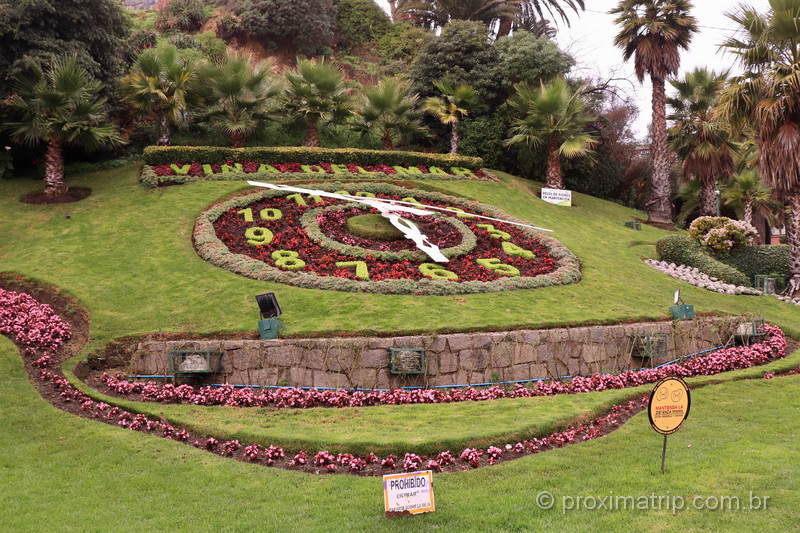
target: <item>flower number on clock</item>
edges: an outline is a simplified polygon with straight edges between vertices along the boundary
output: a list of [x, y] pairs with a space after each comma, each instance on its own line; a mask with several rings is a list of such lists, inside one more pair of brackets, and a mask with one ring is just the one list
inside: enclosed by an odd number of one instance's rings
[[491, 237], [495, 239], [508, 240], [511, 238], [511, 235], [506, 232], [497, 229], [491, 224], [477, 224], [476, 227], [487, 231]]
[[445, 280], [457, 280], [458, 276], [456, 273], [446, 270], [442, 265], [434, 263], [424, 263], [420, 265], [419, 269], [422, 275], [432, 279]]
[[476, 260], [478, 264], [500, 275], [515, 277], [520, 275], [520, 271], [515, 267], [511, 265], [501, 263], [501, 260], [497, 258], [481, 258]]
[[271, 256], [274, 261], [276, 266], [285, 270], [300, 270], [304, 268], [306, 264], [303, 260], [299, 258], [299, 254], [297, 252], [289, 250], [277, 250], [272, 252]]
[[263, 246], [272, 242], [274, 235], [269, 229], [260, 227], [249, 227], [245, 232], [245, 236], [247, 240], [248, 244], [255, 246]]

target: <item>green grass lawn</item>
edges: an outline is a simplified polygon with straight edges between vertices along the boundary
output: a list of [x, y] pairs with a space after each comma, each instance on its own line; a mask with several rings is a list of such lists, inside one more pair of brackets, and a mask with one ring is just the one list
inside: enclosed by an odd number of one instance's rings
[[193, 251], [190, 235], [197, 214], [217, 199], [243, 187], [239, 183], [211, 182], [148, 191], [137, 184], [137, 166], [77, 176], [70, 180], [71, 185], [92, 187], [93, 196], [77, 204], [35, 206], [18, 203], [17, 196], [42, 185], [28, 180], [0, 181], [1, 270], [13, 271], [51, 283], [75, 295], [92, 314], [92, 347], [119, 336], [160, 331], [254, 331], [258, 317], [253, 295], [275, 290], [283, 308], [287, 335], [348, 331], [408, 332], [442, 330], [495, 329], [589, 323], [605, 323], [638, 318], [665, 318], [675, 288], [683, 288], [684, 298], [701, 312], [756, 313], [783, 326], [791, 333], [800, 335], [800, 310], [772, 298], [719, 295], [687, 286], [646, 266], [639, 257], [655, 255], [654, 246], [632, 245], [635, 241], [654, 242], [667, 232], [645, 226], [641, 232], [624, 228], [623, 222], [642, 213], [584, 195], [575, 195], [576, 207], [569, 209], [546, 204], [531, 194], [531, 182], [503, 175], [504, 182], [438, 182], [435, 187], [501, 207], [514, 216], [555, 230], [554, 236], [566, 244], [584, 263], [584, 281], [570, 286], [465, 296], [380, 295], [312, 290], [250, 280], [205, 263]]
[[[800, 376], [708, 386], [694, 392], [691, 416], [682, 430], [670, 437], [667, 475], [658, 473], [661, 438], [650, 429], [646, 416], [638, 415], [617, 431], [600, 439], [472, 471], [435, 476], [437, 511], [428, 515], [396, 519], [382, 518], [381, 479], [341, 475], [313, 475], [266, 468], [227, 460], [178, 443], [117, 428], [60, 412], [40, 398], [28, 381], [13, 345], [0, 337], [0, 492], [0, 505], [3, 510], [3, 530], [18, 532], [37, 531], [401, 531], [412, 529], [451, 531], [789, 531], [795, 528], [800, 512], [800, 451], [796, 445], [800, 434]], [[745, 504], [751, 491], [758, 497], [769, 497], [769, 511], [722, 512], [690, 509], [674, 514], [666, 510], [616, 511], [562, 511], [563, 498], [620, 496], [739, 496]], [[539, 510], [535, 503], [539, 491], [551, 491], [557, 500], [554, 510]]]
[[[696, 391], [687, 428], [670, 438], [669, 473], [663, 477], [656, 471], [661, 442], [641, 414], [615, 433], [598, 440], [476, 471], [437, 476], [437, 511], [434, 515], [394, 520], [383, 519], [379, 480], [345, 476], [314, 476], [235, 463], [179, 444], [60, 413], [43, 401], [27, 381], [12, 345], [0, 338], [0, 502], [8, 531], [160, 531], [263, 531], [402, 530], [419, 527], [449, 531], [615, 530], [763, 531], [792, 529], [798, 518], [798, 377], [714, 384], [723, 381], [762, 375], [764, 367], [690, 380], [708, 386]], [[792, 334], [800, 335], [800, 309], [771, 298], [720, 295], [693, 288], [648, 268], [639, 258], [655, 256], [652, 244], [667, 232], [645, 226], [640, 233], [622, 225], [639, 212], [576, 193], [573, 209], [547, 205], [533, 196], [533, 183], [502, 174], [503, 182], [436, 182], [437, 189], [498, 206], [514, 216], [551, 229], [584, 263], [584, 279], [578, 285], [457, 297], [382, 295], [310, 290], [246, 279], [205, 263], [194, 253], [190, 238], [195, 216], [218, 198], [241, 189], [241, 184], [218, 182], [148, 190], [138, 186], [136, 165], [70, 178], [71, 185], [92, 187], [94, 195], [76, 204], [37, 206], [21, 204], [16, 198], [42, 184], [23, 180], [0, 181], [0, 268], [51, 283], [76, 296], [91, 315], [91, 339], [82, 357], [117, 337], [160, 331], [254, 331], [258, 316], [253, 295], [276, 291], [283, 308], [287, 335], [321, 334], [345, 331], [396, 333], [539, 327], [664, 318], [675, 287], [701, 312], [759, 314]], [[458, 404], [279, 411], [115, 402], [210, 434], [290, 447], [344, 451], [424, 451], [547, 433], [579, 417], [591, 415], [642, 389], [559, 397]], [[541, 511], [535, 507], [535, 495], [544, 489], [561, 496], [622, 494], [741, 495], [751, 490], [771, 498], [771, 511], [729, 513], [700, 511], [580, 512]], [[800, 365], [800, 352], [767, 368], [778, 370]]]

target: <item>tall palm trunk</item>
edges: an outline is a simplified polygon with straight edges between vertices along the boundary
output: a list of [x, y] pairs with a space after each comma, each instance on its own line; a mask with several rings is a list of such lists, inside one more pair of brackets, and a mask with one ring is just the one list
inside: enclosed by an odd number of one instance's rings
[[558, 146], [558, 142], [552, 139], [548, 143], [547, 154], [546, 187], [556, 189], [562, 189], [564, 188], [562, 176]]
[[784, 293], [789, 296], [794, 296], [795, 293], [800, 290], [800, 230], [800, 198], [800, 194], [789, 195], [787, 199], [791, 207], [791, 211], [788, 215], [786, 223], [786, 231], [790, 254], [789, 263], [790, 281]]
[[717, 216], [716, 207], [716, 202], [717, 202], [715, 182], [711, 178], [711, 180], [706, 179], [702, 181], [701, 196], [701, 214], [704, 216]]
[[232, 148], [243, 148], [245, 145], [244, 135], [238, 131], [234, 131], [229, 134], [229, 138]]
[[753, 208], [752, 201], [746, 200], [744, 204], [744, 208], [743, 221], [752, 226], [753, 212]]
[[653, 174], [651, 180], [651, 197], [646, 206], [648, 216], [650, 221], [663, 224], [672, 224], [671, 187], [669, 177], [670, 160], [667, 145], [667, 137], [665, 107], [666, 99], [664, 78], [651, 75], [652, 88], [652, 140]]
[[500, 19], [497, 37], [498, 38], [509, 35], [512, 29], [513, 25], [513, 19], [509, 17], [502, 17]]
[[454, 154], [458, 154], [458, 147], [460, 138], [458, 132], [458, 122], [451, 122], [451, 144], [450, 153]]
[[160, 123], [160, 136], [157, 142], [158, 145], [166, 146], [171, 144], [171, 127], [170, 123], [169, 118], [165, 113], [161, 118]]
[[321, 145], [319, 137], [318, 125], [317, 121], [313, 119], [309, 119], [307, 122], [307, 136], [304, 142], [304, 146], [311, 147], [318, 147]]
[[46, 161], [45, 182], [45, 195], [52, 197], [56, 197], [65, 194], [68, 190], [64, 180], [64, 168], [63, 153], [61, 139], [56, 136], [52, 136], [49, 140], [45, 157]]
[[382, 141], [384, 150], [392, 151], [394, 148], [392, 137], [389, 131], [385, 130], [382, 137]]

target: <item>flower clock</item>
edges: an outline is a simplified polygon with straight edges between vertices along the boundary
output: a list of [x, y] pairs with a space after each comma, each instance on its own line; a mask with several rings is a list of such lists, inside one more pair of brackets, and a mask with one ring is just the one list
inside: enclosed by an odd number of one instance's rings
[[[201, 257], [216, 265], [252, 278], [290, 284], [310, 288], [404, 294], [461, 294], [532, 288], [577, 282], [580, 278], [580, 263], [573, 254], [552, 237], [491, 207], [438, 193], [380, 183], [326, 183], [307, 187], [316, 191], [298, 192], [277, 186], [247, 193], [211, 206], [199, 217], [194, 230], [195, 246]], [[395, 201], [399, 211], [384, 207]]]

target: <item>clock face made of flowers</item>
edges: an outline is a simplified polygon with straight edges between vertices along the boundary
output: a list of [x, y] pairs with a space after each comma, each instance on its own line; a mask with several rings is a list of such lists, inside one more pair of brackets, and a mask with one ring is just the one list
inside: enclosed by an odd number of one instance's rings
[[[412, 212], [403, 212], [399, 228], [371, 205], [340, 198], [275, 189], [266, 189], [236, 197], [211, 206], [198, 218], [194, 232], [195, 246], [200, 256], [213, 264], [251, 278], [319, 289], [404, 294], [462, 294], [532, 288], [573, 283], [580, 280], [580, 264], [576, 257], [555, 239], [491, 207], [442, 194], [380, 183], [327, 183], [307, 186], [316, 190], [354, 196], [358, 198], [405, 202]], [[425, 250], [418, 247], [420, 242], [406, 236], [420, 234], [432, 248]], [[426, 205], [450, 210], [437, 212]], [[503, 220], [491, 221], [472, 214]]]

